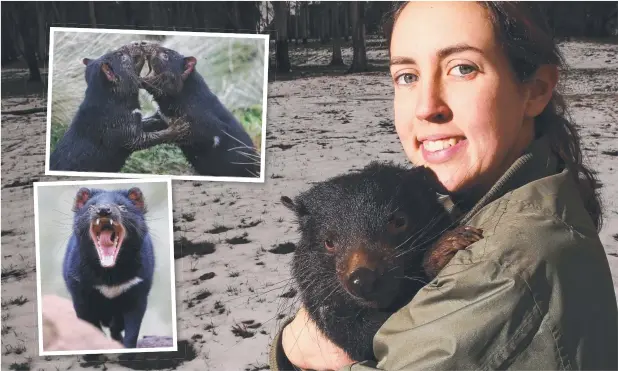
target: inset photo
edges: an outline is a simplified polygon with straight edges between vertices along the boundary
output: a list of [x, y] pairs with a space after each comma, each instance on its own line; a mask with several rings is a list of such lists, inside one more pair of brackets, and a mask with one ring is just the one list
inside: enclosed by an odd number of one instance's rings
[[115, 180], [103, 180], [52, 182], [34, 182], [35, 229], [39, 346], [39, 355], [59, 355], [177, 351], [177, 344], [171, 186], [171, 179]]
[[66, 28], [51, 27], [50, 32], [46, 175], [57, 175], [136, 178], [168, 176], [175, 179], [252, 182], [264, 182], [265, 139], [268, 56], [268, 35], [246, 34]]

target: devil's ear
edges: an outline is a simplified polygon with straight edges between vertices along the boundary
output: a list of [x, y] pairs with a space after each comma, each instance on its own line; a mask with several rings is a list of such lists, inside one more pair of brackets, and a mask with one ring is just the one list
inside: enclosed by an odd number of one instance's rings
[[129, 188], [127, 196], [138, 209], [142, 211], [145, 211], [145, 202], [143, 194], [141, 190], [138, 187], [134, 187], [130, 189]]
[[74, 212], [80, 210], [87, 202], [92, 196], [92, 193], [90, 189], [86, 188], [80, 188], [77, 193], [74, 200], [73, 206], [73, 210]]
[[117, 80], [117, 78], [113, 71], [111, 67], [108, 63], [104, 63], [101, 65], [101, 69], [102, 71], [105, 75], [107, 79], [111, 82], [116, 82]]
[[282, 204], [287, 208], [295, 212], [296, 210], [296, 206], [293, 201], [292, 199], [287, 196], [282, 196], [281, 199], [280, 198]]
[[306, 207], [303, 203], [299, 198], [296, 198], [296, 201], [294, 201], [290, 198], [286, 196], [282, 196], [281, 199], [281, 203], [286, 207], [296, 213], [296, 214], [300, 219], [300, 217], [308, 215], [309, 213]]
[[410, 179], [418, 183], [419, 175], [422, 180], [424, 188], [429, 189], [434, 192], [442, 194], [448, 194], [448, 191], [440, 181], [435, 172], [428, 167], [424, 166], [418, 166], [411, 169], [409, 173], [411, 175]]
[[93, 59], [87, 58], [83, 58], [82, 63], [87, 66], [92, 60]]
[[195, 66], [197, 62], [195, 57], [190, 56], [184, 58], [184, 71], [182, 74], [182, 79], [185, 80], [194, 70]]

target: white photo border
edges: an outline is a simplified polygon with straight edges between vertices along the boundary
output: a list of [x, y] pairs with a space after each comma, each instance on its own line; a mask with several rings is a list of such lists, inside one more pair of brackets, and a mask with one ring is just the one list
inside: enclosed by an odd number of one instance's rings
[[[269, 46], [269, 34], [229, 33], [195, 32], [183, 31], [162, 31], [131, 29], [107, 29], [60, 27], [50, 27], [50, 37], [49, 54], [46, 135], [45, 175], [81, 177], [114, 178], [165, 178], [180, 180], [226, 182], [259, 183], [265, 183], [265, 168], [267, 109], [268, 83]], [[70, 171], [57, 171], [49, 169], [51, 136], [51, 118], [53, 75], [54, 47], [55, 32], [71, 32], [86, 33], [119, 34], [160, 35], [189, 36], [229, 38], [260, 39], [264, 40], [264, 75], [262, 109], [261, 142], [260, 165], [260, 177], [223, 177], [215, 176], [156, 174], [126, 173], [90, 172]]]
[[[176, 280], [175, 271], [174, 248], [173, 215], [172, 188], [172, 179], [149, 179], [136, 178], [132, 179], [110, 179], [88, 180], [57, 181], [33, 182], [34, 200], [35, 238], [36, 268], [38, 333], [39, 356], [73, 355], [100, 354], [143, 353], [178, 351], [176, 296]], [[166, 183], [167, 187], [169, 231], [170, 287], [172, 311], [172, 327], [173, 347], [146, 348], [130, 348], [91, 350], [44, 351], [43, 346], [43, 333], [41, 284], [40, 253], [39, 231], [38, 190], [41, 187], [46, 187], [63, 186], [114, 185], [129, 184], [134, 185], [137, 183]]]

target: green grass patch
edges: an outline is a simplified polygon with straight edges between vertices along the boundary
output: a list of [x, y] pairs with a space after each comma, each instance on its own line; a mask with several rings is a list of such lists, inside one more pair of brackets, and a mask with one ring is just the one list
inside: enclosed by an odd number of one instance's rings
[[257, 152], [261, 154], [261, 147], [262, 121], [262, 113], [263, 115], [262, 105], [255, 105], [250, 107], [233, 111], [234, 116], [236, 116], [239, 120], [251, 138], [256, 148]]

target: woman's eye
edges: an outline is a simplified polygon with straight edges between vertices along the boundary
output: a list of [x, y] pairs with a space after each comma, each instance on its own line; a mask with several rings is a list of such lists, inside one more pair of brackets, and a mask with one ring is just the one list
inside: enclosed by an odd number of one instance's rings
[[467, 75], [476, 71], [476, 68], [470, 65], [462, 64], [456, 66], [450, 71], [455, 71], [459, 72], [459, 75], [457, 76], [463, 76]]
[[416, 81], [418, 77], [410, 73], [405, 73], [396, 77], [396, 81], [395, 79], [396, 84], [401, 85], [405, 85], [410, 84]]
[[119, 209], [124, 212], [125, 211], [127, 210], [126, 207], [127, 206], [121, 205], [120, 204]]

